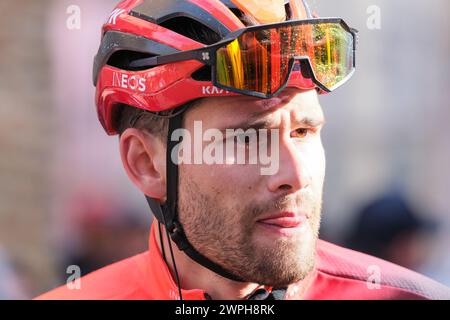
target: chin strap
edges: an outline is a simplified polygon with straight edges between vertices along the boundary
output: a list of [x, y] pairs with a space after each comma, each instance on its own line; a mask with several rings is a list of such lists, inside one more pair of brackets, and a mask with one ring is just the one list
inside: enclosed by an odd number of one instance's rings
[[[172, 161], [172, 154], [178, 156], [178, 151], [181, 141], [172, 141], [171, 137], [173, 132], [177, 129], [182, 128], [183, 112], [180, 112], [169, 118], [169, 125], [167, 139], [166, 162], [166, 168], [167, 198], [166, 203], [162, 204], [152, 198], [146, 196], [147, 201], [156, 219], [165, 226], [167, 234], [177, 246], [182, 251], [193, 260], [208, 269], [226, 278], [240, 282], [244, 282], [244, 280], [225, 269], [221, 266], [210, 260], [198, 252], [191, 244], [188, 240], [181, 224], [178, 220], [178, 164]], [[175, 263], [172, 251], [170, 250], [178, 284], [180, 299], [182, 299], [181, 290]], [[169, 248], [171, 249], [171, 244], [169, 240]], [[160, 246], [164, 247], [162, 242]]]

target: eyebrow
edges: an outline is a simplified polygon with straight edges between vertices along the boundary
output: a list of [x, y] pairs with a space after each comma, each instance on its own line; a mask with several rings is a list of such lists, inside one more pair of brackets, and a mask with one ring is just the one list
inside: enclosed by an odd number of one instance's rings
[[305, 116], [306, 117], [301, 117], [300, 120], [296, 121], [298, 120], [294, 121], [299, 124], [303, 125], [307, 127], [317, 127], [323, 125], [325, 122], [326, 121], [322, 118], [317, 118]]
[[[253, 113], [248, 119], [237, 124], [232, 125], [225, 128], [221, 129], [223, 131], [227, 129], [242, 129], [245, 131], [249, 129], [253, 129], [257, 130], [261, 129], [270, 128], [272, 121], [265, 118], [261, 119], [261, 117], [270, 112], [264, 111], [266, 112], [261, 112]], [[318, 118], [306, 116], [294, 118], [294, 122], [298, 125], [302, 125], [306, 127], [318, 127], [324, 124], [325, 120], [322, 118]]]

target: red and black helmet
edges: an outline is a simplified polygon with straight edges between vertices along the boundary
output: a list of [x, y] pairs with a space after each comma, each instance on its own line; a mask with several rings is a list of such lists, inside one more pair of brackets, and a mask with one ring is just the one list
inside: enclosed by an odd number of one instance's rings
[[[246, 23], [243, 18], [249, 16], [258, 23], [280, 22], [287, 18], [304, 19], [312, 16], [304, 0], [157, 0], [125, 0], [116, 6], [103, 26], [100, 46], [94, 61], [93, 80], [96, 90], [96, 103], [99, 120], [108, 134], [112, 135], [117, 133], [114, 123], [116, 105], [124, 104], [154, 112], [172, 109], [198, 98], [212, 96], [227, 96], [236, 94], [214, 86], [204, 69], [205, 65], [199, 61], [193, 60], [170, 63], [149, 68], [133, 68], [129, 64], [137, 59], [156, 56], [162, 56], [178, 52], [200, 48], [211, 43], [201, 43], [187, 36], [183, 28], [187, 21], [196, 29], [206, 28], [215, 35], [218, 42], [229, 33], [245, 27]], [[311, 86], [309, 78], [302, 81]]]

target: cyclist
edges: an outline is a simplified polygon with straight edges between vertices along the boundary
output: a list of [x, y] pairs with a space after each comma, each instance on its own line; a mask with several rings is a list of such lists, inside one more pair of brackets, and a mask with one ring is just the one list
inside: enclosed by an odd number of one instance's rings
[[[151, 229], [148, 251], [98, 270], [81, 279], [81, 290], [70, 290], [64, 286], [38, 297], [44, 299], [439, 299], [450, 297], [448, 288], [414, 272], [379, 259], [334, 245], [318, 239], [325, 165], [324, 150], [319, 136], [325, 119], [317, 95], [331, 92], [346, 82], [355, 70], [356, 31], [339, 18], [314, 18], [304, 0], [127, 0], [117, 6], [103, 27], [100, 47], [95, 59], [93, 76], [96, 87], [96, 103], [100, 122], [109, 135], [119, 134], [120, 155], [129, 178], [146, 197], [155, 218]], [[270, 149], [264, 162], [257, 151], [252, 156], [252, 141], [257, 143], [256, 151]], [[245, 163], [237, 163], [239, 159], [231, 151], [243, 150]], [[226, 149], [226, 143], [231, 141], [231, 150]]]

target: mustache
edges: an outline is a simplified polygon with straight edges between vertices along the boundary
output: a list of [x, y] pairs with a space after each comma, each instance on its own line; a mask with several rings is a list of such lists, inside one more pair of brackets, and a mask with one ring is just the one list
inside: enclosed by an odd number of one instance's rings
[[275, 199], [257, 205], [253, 205], [245, 212], [249, 212], [249, 218], [254, 219], [259, 217], [268, 212], [275, 211], [287, 211], [298, 212], [300, 207], [302, 213], [306, 212], [310, 214], [314, 207], [315, 199], [311, 193], [301, 193], [303, 194], [291, 195], [285, 195]]

